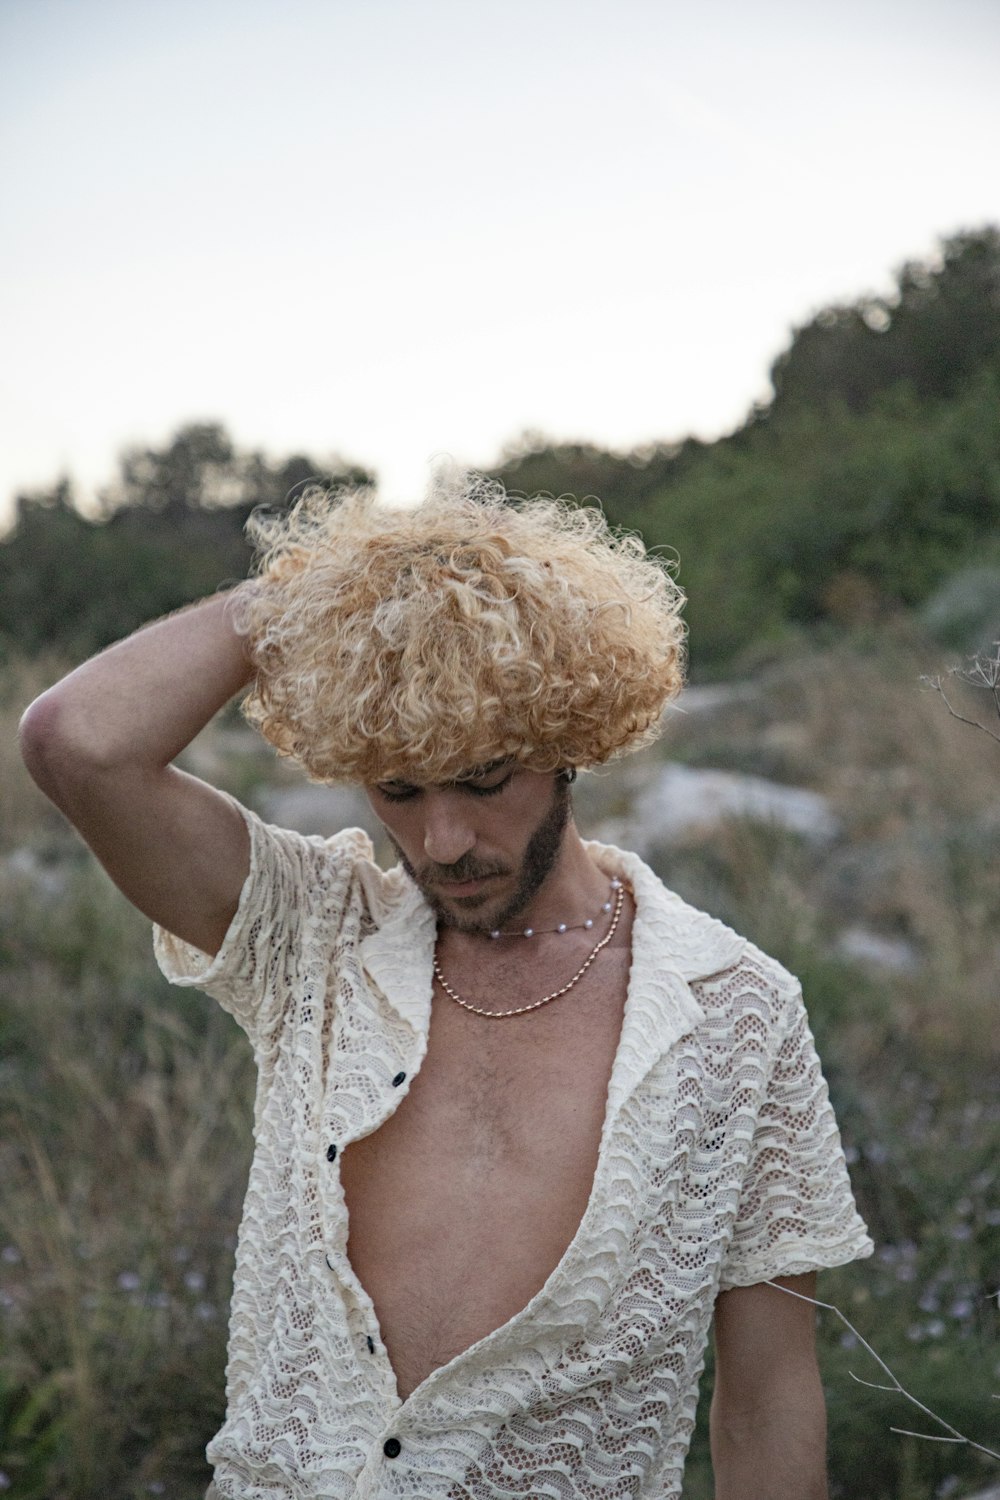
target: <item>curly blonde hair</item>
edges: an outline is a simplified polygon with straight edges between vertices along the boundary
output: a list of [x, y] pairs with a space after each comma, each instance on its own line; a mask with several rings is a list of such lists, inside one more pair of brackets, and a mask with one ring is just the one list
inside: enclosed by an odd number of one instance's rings
[[544, 497], [513, 502], [498, 482], [455, 472], [435, 477], [425, 502], [410, 510], [388, 510], [365, 489], [330, 494], [311, 489], [286, 514], [254, 514], [247, 529], [258, 550], [256, 580], [238, 591], [233, 614], [256, 669], [256, 682], [242, 707], [247, 718], [281, 754], [298, 762], [315, 781], [445, 783], [477, 767], [505, 758], [540, 772], [596, 766], [656, 738], [662, 710], [683, 684], [683, 597], [665, 562], [649, 557], [637, 536], [612, 534], [600, 510]]

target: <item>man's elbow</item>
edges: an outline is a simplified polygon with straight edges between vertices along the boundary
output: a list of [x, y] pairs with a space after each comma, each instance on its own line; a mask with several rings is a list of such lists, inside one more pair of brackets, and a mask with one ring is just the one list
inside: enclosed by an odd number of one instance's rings
[[58, 758], [58, 731], [59, 709], [49, 691], [35, 699], [24, 712], [18, 725], [18, 740], [20, 752], [25, 765], [32, 779], [47, 793], [54, 779], [54, 765]]
[[31, 777], [43, 792], [59, 806], [66, 790], [76, 781], [90, 777], [102, 769], [102, 747], [98, 736], [88, 733], [78, 714], [64, 700], [56, 685], [36, 698], [23, 713], [18, 728], [19, 749], [24, 763]]

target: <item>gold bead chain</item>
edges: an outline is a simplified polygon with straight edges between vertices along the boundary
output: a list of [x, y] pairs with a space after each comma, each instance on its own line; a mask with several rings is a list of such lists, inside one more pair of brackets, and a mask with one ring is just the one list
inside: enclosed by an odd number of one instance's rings
[[449, 986], [442, 973], [435, 954], [433, 962], [433, 973], [445, 994], [461, 1007], [475, 1014], [494, 1019], [512, 1017], [530, 1012], [564, 995], [575, 986], [592, 964], [602, 949], [609, 943], [615, 932], [623, 909], [625, 886], [619, 885], [613, 917], [608, 932], [596, 945], [578, 972], [567, 984], [530, 1005], [503, 1011], [492, 1011], [473, 1006]]

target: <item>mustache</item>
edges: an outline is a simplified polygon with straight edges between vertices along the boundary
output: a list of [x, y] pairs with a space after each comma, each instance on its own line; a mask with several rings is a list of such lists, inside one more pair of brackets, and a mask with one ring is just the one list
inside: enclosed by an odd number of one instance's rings
[[417, 872], [420, 882], [424, 884], [445, 883], [461, 883], [509, 873], [502, 867], [485, 865], [474, 859], [464, 857], [453, 864], [444, 866], [436, 865], [424, 866]]
[[495, 875], [506, 875], [510, 873], [508, 867], [485, 864], [469, 853], [450, 865], [428, 865], [417, 868], [408, 858], [397, 840], [390, 833], [389, 837], [407, 874], [422, 888], [441, 882], [462, 883]]

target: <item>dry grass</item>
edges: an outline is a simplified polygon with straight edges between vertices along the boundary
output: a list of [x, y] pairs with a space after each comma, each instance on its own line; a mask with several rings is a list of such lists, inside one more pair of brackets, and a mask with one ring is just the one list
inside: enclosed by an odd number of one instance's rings
[[222, 1360], [233, 1241], [248, 1165], [251, 1067], [246, 1044], [228, 1018], [198, 998], [172, 995], [151, 971], [148, 925], [125, 907], [100, 871], [89, 864], [71, 874], [62, 897], [43, 910], [29, 887], [6, 890], [5, 976], [18, 976], [3, 1006], [4, 1049], [0, 1219], [7, 1383], [31, 1390], [49, 1384], [63, 1440], [45, 1472], [45, 1500], [149, 1493], [146, 1484], [167, 1483], [169, 1494], [202, 1494], [207, 1478], [198, 1453], [221, 1415]]
[[768, 846], [736, 829], [721, 841], [744, 909], [761, 906], [761, 942], [796, 924], [809, 942], [820, 942], [842, 927], [856, 923], [913, 944], [921, 957], [920, 979], [896, 985], [910, 1027], [933, 1045], [1000, 1061], [1000, 1032], [994, 1022], [997, 965], [1000, 960], [1000, 746], [950, 717], [940, 698], [921, 683], [921, 673], [942, 669], [929, 648], [904, 633], [881, 640], [877, 651], [844, 645], [791, 662], [762, 679], [755, 696], [672, 725], [667, 749], [696, 764], [732, 767], [811, 788], [828, 796], [844, 830], [835, 847], [810, 858], [807, 849], [786, 849], [776, 866]]
[[[664, 877], [725, 917], [802, 973], [862, 1203], [880, 1245], [875, 1263], [825, 1278], [823, 1296], [841, 1307], [911, 1389], [957, 1427], [987, 1442], [996, 1417], [996, 1268], [1000, 1263], [1000, 1101], [995, 1004], [1000, 891], [997, 806], [1000, 750], [953, 720], [918, 678], [937, 667], [908, 641], [883, 641], [879, 651], [839, 648], [774, 671], [754, 697], [673, 725], [667, 749], [697, 763], [739, 768], [811, 786], [834, 798], [845, 832], [834, 847], [817, 849], [773, 831], [735, 824], [705, 845], [665, 852]], [[0, 698], [5, 782], [0, 857], [24, 845], [60, 859], [38, 867], [0, 864], [0, 1350], [0, 1464], [21, 1500], [135, 1500], [153, 1494], [200, 1500], [208, 1478], [201, 1450], [222, 1417], [222, 1363], [233, 1246], [250, 1148], [251, 1057], [233, 1022], [198, 994], [168, 989], [153, 967], [148, 925], [127, 907], [35, 792], [13, 755], [13, 730], [20, 707], [49, 677], [47, 667], [10, 678]], [[969, 1457], [888, 1435], [904, 1414], [887, 1396], [853, 1387], [848, 1370], [866, 1373], [836, 1327], [822, 1330], [830, 1404], [832, 1493], [847, 1500], [957, 1500], [992, 1478]], [[839, 926], [854, 920], [912, 940], [923, 962], [912, 975], [866, 972], [837, 959], [830, 946]], [[261, 780], [262, 762], [221, 726], [196, 751], [197, 769], [243, 794]], [[685, 1493], [696, 1500], [712, 1493], [703, 1435], [696, 1438]]]

